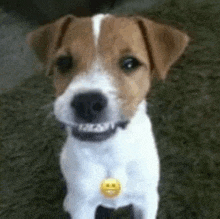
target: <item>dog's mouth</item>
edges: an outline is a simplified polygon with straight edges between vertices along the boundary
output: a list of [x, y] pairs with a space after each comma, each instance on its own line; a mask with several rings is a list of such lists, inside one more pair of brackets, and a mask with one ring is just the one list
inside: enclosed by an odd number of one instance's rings
[[123, 123], [122, 121], [120, 122], [112, 123], [114, 122], [108, 123], [99, 123], [93, 124], [89, 123], [81, 124], [76, 124], [71, 126], [72, 135], [76, 138], [82, 141], [85, 141], [98, 142], [106, 140], [114, 135], [118, 127], [119, 128], [125, 129], [128, 123], [128, 121], [124, 121]]

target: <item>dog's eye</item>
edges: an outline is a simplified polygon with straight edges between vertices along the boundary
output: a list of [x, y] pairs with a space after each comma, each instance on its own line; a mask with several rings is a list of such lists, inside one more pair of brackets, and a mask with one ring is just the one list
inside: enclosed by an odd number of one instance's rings
[[69, 70], [73, 67], [73, 61], [71, 56], [65, 56], [63, 57], [59, 57], [56, 62], [56, 65], [59, 71], [63, 73], [68, 71]]
[[129, 72], [138, 68], [141, 64], [136, 58], [132, 57], [125, 57], [127, 58], [123, 58], [120, 63], [120, 65], [122, 69], [123, 70], [127, 72]]

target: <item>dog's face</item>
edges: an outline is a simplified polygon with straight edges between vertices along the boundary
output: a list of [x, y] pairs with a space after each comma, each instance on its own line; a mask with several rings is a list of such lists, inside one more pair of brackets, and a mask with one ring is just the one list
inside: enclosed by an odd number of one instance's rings
[[139, 104], [145, 99], [150, 88], [151, 80], [154, 75], [160, 78], [164, 79], [169, 68], [183, 52], [189, 40], [187, 35], [166, 25], [158, 24], [150, 20], [139, 17], [117, 17], [109, 15], [98, 15], [91, 18], [77, 18], [70, 15], [62, 18], [56, 22], [45, 26], [31, 33], [28, 37], [28, 43], [35, 51], [38, 57], [47, 67], [47, 73], [52, 74], [56, 91], [55, 114], [58, 120], [65, 124], [72, 126], [72, 132], [74, 136], [82, 140], [97, 141], [102, 141], [112, 136], [118, 127], [125, 127], [127, 123], [131, 120], [135, 113]]

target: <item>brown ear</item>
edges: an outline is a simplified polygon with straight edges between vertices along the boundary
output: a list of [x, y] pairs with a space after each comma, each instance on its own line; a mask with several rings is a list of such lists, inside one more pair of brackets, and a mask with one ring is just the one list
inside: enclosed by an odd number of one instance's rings
[[61, 45], [62, 39], [68, 26], [74, 18], [74, 16], [72, 15], [68, 15], [61, 18], [55, 22], [50, 24], [45, 25], [34, 31], [33, 31], [27, 35], [27, 43], [29, 46], [35, 53], [37, 57], [43, 64], [47, 65], [47, 69], [48, 75], [51, 74], [50, 70], [48, 65], [50, 65], [49, 61], [51, 57], [54, 53]]
[[144, 36], [146, 42], [146, 46], [149, 51], [149, 56], [150, 56], [154, 71], [156, 71], [157, 77], [161, 79], [165, 79], [169, 69], [174, 62], [179, 58], [184, 51], [190, 39], [188, 35], [178, 30], [167, 25], [157, 23], [148, 19], [138, 17], [138, 23]]

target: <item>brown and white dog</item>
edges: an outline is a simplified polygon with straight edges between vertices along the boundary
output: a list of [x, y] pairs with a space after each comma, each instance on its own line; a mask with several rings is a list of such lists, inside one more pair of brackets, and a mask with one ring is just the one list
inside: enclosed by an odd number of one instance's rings
[[[182, 54], [190, 38], [184, 33], [171, 27], [138, 16], [122, 17], [100, 14], [89, 18], [78, 18], [71, 15], [65, 16], [53, 23], [42, 27], [28, 35], [28, 43], [38, 57], [47, 67], [47, 74], [53, 76], [56, 93], [54, 108], [56, 118], [65, 125], [68, 136], [60, 157], [61, 168], [67, 184], [67, 195], [64, 202], [64, 208], [75, 219], [94, 219], [97, 206], [101, 205], [112, 208], [116, 208], [132, 204], [134, 208], [135, 218], [156, 219], [159, 199], [157, 188], [159, 180], [159, 159], [151, 127], [151, 123], [146, 113], [146, 96], [150, 89], [152, 77], [165, 78], [170, 67]], [[100, 193], [100, 183], [106, 178], [114, 178], [120, 181], [122, 186], [122, 194], [114, 199], [107, 198]]]

